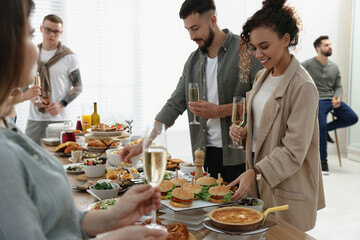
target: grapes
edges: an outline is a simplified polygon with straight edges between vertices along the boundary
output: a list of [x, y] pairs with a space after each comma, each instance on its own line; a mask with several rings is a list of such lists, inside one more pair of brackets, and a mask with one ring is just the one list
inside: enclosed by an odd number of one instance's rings
[[259, 203], [257, 199], [255, 198], [244, 198], [240, 200], [239, 200], [238, 204], [240, 205], [247, 206], [255, 206], [259, 205]]

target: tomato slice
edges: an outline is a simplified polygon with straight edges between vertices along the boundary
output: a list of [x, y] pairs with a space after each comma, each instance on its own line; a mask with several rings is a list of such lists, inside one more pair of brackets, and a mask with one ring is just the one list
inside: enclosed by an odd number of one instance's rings
[[192, 201], [192, 199], [188, 200], [185, 200], [179, 199], [175, 197], [174, 197], [171, 199], [175, 202], [184, 203], [191, 203]]
[[223, 197], [222, 196], [218, 196], [212, 195], [211, 198], [216, 199], [223, 199]]
[[167, 192], [161, 192], [162, 197], [163, 196], [167, 196]]

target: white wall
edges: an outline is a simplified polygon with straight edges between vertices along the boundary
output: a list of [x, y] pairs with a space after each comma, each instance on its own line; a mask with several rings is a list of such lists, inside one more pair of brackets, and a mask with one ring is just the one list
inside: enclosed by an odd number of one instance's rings
[[[142, 116], [144, 124], [151, 123], [156, 115], [175, 88], [182, 71], [184, 63], [192, 51], [196, 49], [196, 44], [190, 40], [188, 34], [183, 25], [183, 21], [179, 18], [178, 13], [183, 0], [155, 0], [151, 1], [143, 0], [124, 0], [114, 5], [115, 11], [122, 15], [134, 12], [134, 5], [138, 5], [139, 9], [134, 13], [140, 16], [130, 18], [126, 21], [122, 20], [112, 22], [112, 29], [106, 37], [112, 37], [119, 45], [114, 44], [114, 51], [123, 48], [125, 53], [129, 46], [121, 44], [124, 39], [133, 37], [126, 29], [131, 28], [134, 20], [140, 25], [140, 41], [141, 67], [140, 71], [142, 84], [141, 89]], [[330, 59], [339, 65], [342, 74], [345, 93], [344, 99], [346, 100], [349, 62], [350, 23], [351, 17], [351, 0], [288, 0], [288, 4], [296, 8], [303, 22], [303, 28], [300, 41], [295, 51], [296, 56], [302, 61], [316, 55], [312, 43], [320, 34], [329, 35], [333, 46], [333, 55]], [[218, 10], [219, 27], [228, 28], [234, 33], [239, 34], [243, 24], [253, 13], [261, 7], [262, 0], [215, 0]], [[82, 76], [92, 76], [86, 72], [84, 64], [87, 52], [81, 51], [79, 46], [91, 43], [91, 35], [79, 34], [79, 21], [72, 21], [69, 15], [74, 16], [71, 8], [65, 13], [64, 38], [65, 42], [76, 34], [80, 42], [76, 44], [72, 38], [70, 47], [79, 55]], [[109, 86], [107, 94], [103, 92], [95, 98], [101, 98], [112, 94], [117, 86], [121, 95], [121, 86], [128, 83], [129, 77], [122, 75], [123, 71], [119, 69], [118, 73], [114, 78], [119, 84]], [[28, 111], [27, 102], [18, 106], [19, 124], [24, 129]], [[189, 132], [186, 114], [181, 116], [171, 130]], [[126, 109], [123, 104], [131, 104], [132, 98], [124, 102], [119, 102], [119, 107], [113, 111], [112, 115], [127, 115], [118, 113]], [[116, 56], [122, 68], [131, 65], [125, 55]], [[86, 12], [86, 5], [83, 0], [72, 0], [78, 4], [82, 4], [82, 13]], [[34, 0], [38, 6], [45, 3], [41, 0]], [[84, 85], [89, 87], [88, 79], [84, 77]], [[93, 18], [95, 14], [89, 11], [89, 19]], [[41, 12], [40, 20], [48, 12]], [[35, 41], [39, 42], [41, 38], [36, 35]], [[79, 112], [74, 112], [74, 122]], [[107, 20], [111, 19], [113, 15], [106, 16]], [[61, 4], [61, 1], [53, 0], [57, 4]], [[91, 102], [95, 99], [84, 99]], [[110, 61], [110, 59], [104, 59], [101, 61]], [[102, 115], [111, 114], [107, 112]], [[38, 30], [38, 25], [34, 27]]]

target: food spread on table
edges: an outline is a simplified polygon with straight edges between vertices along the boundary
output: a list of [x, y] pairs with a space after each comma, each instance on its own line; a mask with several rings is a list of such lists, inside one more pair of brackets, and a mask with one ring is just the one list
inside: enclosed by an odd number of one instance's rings
[[98, 123], [100, 124], [94, 125], [92, 126], [91, 131], [94, 132], [105, 132], [122, 131], [124, 130], [128, 127], [125, 124], [121, 123], [116, 123], [112, 125], [107, 124], [103, 123]]

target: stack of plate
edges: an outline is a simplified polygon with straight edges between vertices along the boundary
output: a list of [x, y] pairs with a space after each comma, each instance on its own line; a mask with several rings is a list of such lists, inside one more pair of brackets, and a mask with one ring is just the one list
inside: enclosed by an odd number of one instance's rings
[[160, 214], [159, 218], [163, 219], [162, 222], [163, 224], [167, 224], [175, 222], [180, 222], [185, 224], [189, 230], [192, 230], [197, 231], [203, 228], [203, 220], [207, 217], [209, 212], [215, 208], [206, 208], [190, 210], [182, 211], [178, 211], [176, 212], [166, 207], [164, 207], [159, 210], [159, 212], [165, 213], [161, 215]]

